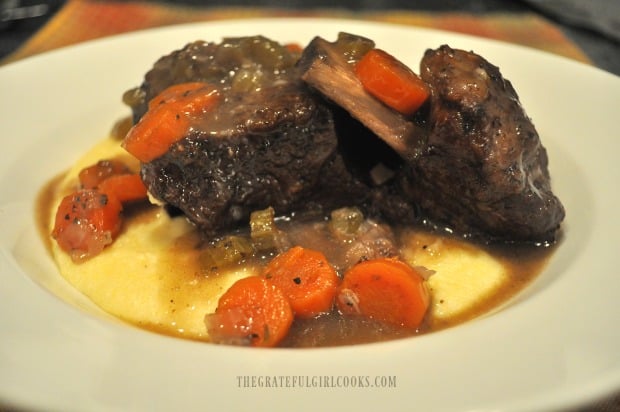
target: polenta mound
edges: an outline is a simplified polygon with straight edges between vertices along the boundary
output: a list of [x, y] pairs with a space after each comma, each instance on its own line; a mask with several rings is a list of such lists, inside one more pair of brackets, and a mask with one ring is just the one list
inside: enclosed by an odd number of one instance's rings
[[[82, 262], [76, 262], [53, 241], [48, 243], [60, 273], [68, 282], [104, 311], [132, 325], [160, 333], [194, 340], [211, 341], [205, 325], [205, 315], [215, 312], [221, 296], [239, 279], [258, 275], [267, 262], [263, 259], [252, 260], [230, 268], [215, 271], [204, 267], [201, 257], [204, 241], [192, 225], [182, 216], [172, 217], [162, 205], [145, 204], [126, 210], [125, 221], [118, 238], [101, 253]], [[423, 268], [430, 297], [430, 304], [422, 325], [414, 330], [405, 330], [370, 319], [344, 318], [334, 311], [311, 319], [296, 319], [287, 337], [279, 345], [290, 347], [331, 346], [381, 341], [427, 333], [453, 326], [489, 312], [505, 303], [532, 280], [542, 269], [551, 248], [543, 250], [523, 247], [496, 249], [484, 247], [456, 238], [413, 227], [397, 228], [401, 258], [413, 268]], [[40, 206], [45, 214], [43, 232], [50, 234], [56, 208], [61, 198], [75, 188], [80, 170], [102, 159], [122, 159], [137, 168], [135, 160], [125, 152], [115, 138], [106, 138], [81, 157], [66, 174], [50, 183], [47, 189], [52, 195]], [[292, 227], [292, 232], [303, 232], [305, 223]]]

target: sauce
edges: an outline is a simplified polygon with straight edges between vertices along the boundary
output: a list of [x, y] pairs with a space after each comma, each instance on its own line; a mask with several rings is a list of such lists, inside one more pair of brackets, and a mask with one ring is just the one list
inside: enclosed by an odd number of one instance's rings
[[[413, 331], [382, 324], [372, 320], [355, 317], [344, 317], [335, 312], [308, 320], [296, 320], [289, 334], [280, 346], [295, 347], [337, 346], [397, 339], [448, 328], [482, 315], [503, 304], [529, 284], [543, 269], [554, 247], [514, 246], [483, 246], [445, 235], [432, 232], [423, 227], [391, 228], [402, 257], [413, 266], [423, 263], [429, 271], [438, 270], [427, 280], [432, 293], [436, 293], [427, 316], [421, 327]], [[153, 305], [162, 315], [154, 319], [139, 318], [134, 312], [140, 307], [124, 306], [106, 301], [109, 297], [96, 295], [108, 279], [104, 278], [96, 285], [91, 285], [87, 277], [92, 276], [98, 257], [87, 263], [90, 267], [64, 262], [49, 235], [51, 221], [58, 197], [66, 188], [62, 187], [63, 175], [50, 181], [38, 197], [37, 212], [38, 227], [45, 242], [66, 278], [106, 311], [138, 327], [163, 334], [204, 341], [209, 341], [201, 319], [216, 307], [218, 297], [237, 278], [258, 273], [270, 258], [269, 254], [254, 256], [233, 267], [214, 270], [202, 266], [200, 257], [206, 246], [205, 240], [181, 217], [170, 218], [161, 206], [138, 205], [125, 210], [125, 225], [122, 236], [139, 236], [141, 227], [156, 225], [154, 230], [166, 240], [156, 252], [158, 256], [158, 272], [149, 282], [156, 282], [157, 293], [151, 298], [135, 297], [145, 305]], [[301, 221], [292, 218], [278, 221], [278, 227], [287, 233], [291, 243], [320, 250], [334, 263], [340, 274], [343, 270], [337, 256], [340, 252], [338, 243], [328, 236], [327, 220]], [[462, 269], [465, 274], [471, 265], [489, 266], [498, 274], [495, 279], [487, 276], [480, 280], [457, 279], [461, 286], [447, 290], [444, 280], [433, 283], [435, 277], [445, 276], [441, 269], [448, 266], [449, 282], [455, 282], [450, 256], [461, 256], [466, 265]], [[463, 295], [460, 290], [471, 284], [483, 286], [470, 292], [476, 299]], [[127, 293], [120, 301], [132, 298], [130, 288], [125, 292], [121, 286], [116, 293]], [[110, 277], [108, 282], [127, 281], [126, 277]], [[114, 270], [122, 270], [127, 262], [118, 262]], [[143, 283], [139, 290], [153, 286]], [[133, 243], [129, 242], [123, 247], [132, 248]], [[191, 317], [194, 321], [185, 321]]]

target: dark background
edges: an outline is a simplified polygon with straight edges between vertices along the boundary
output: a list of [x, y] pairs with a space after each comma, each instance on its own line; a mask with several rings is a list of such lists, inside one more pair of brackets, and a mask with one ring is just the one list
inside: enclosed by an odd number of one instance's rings
[[[226, 6], [275, 7], [298, 9], [323, 8], [337, 8], [353, 10], [374, 10], [401, 9], [436, 12], [446, 11], [479, 14], [498, 12], [523, 13], [537, 13], [557, 24], [570, 40], [580, 47], [596, 66], [620, 76], [620, 0], [438, 0], [283, 0], [213, 0], [209, 1], [187, 0], [161, 0], [160, 3], [170, 3], [206, 6]], [[64, 4], [65, 0], [0, 0], [0, 59], [15, 50], [50, 19]], [[43, 14], [36, 17], [27, 17], [28, 14]]]

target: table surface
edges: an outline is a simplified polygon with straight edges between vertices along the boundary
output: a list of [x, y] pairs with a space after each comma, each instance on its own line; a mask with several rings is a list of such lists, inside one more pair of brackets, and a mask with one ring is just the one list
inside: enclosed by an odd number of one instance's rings
[[[580, 7], [584, 9], [596, 7], [599, 14], [582, 12], [580, 16], [588, 17], [576, 22], [574, 17], [565, 12], [571, 9], [564, 4], [580, 3], [578, 0], [523, 1], [497, 0], [472, 0], [468, 1], [456, 0], [418, 0], [414, 2], [409, 0], [342, 0], [336, 3], [339, 9], [355, 11], [366, 10], [370, 11], [393, 10], [400, 10], [427, 12], [461, 12], [484, 16], [493, 13], [536, 13], [553, 23], [577, 46], [583, 51], [595, 66], [620, 76], [620, 0], [595, 0], [581, 1]], [[65, 0], [0, 0], [0, 60], [16, 50], [51, 19], [54, 15], [65, 4]], [[335, 7], [333, 0], [286, 0], [282, 1], [270, 0], [212, 0], [208, 2], [209, 7], [223, 6], [228, 7], [238, 6], [258, 8], [263, 7], [275, 7], [300, 10]], [[20, 13], [8, 13], [6, 8], [17, 9], [36, 7], [44, 3], [46, 11], [42, 16], [30, 18], [18, 18]], [[619, 19], [611, 22], [615, 25], [615, 32], [609, 33], [596, 26], [596, 19], [603, 13]], [[202, 0], [165, 0], [157, 3], [180, 5], [203, 6], [207, 3]], [[11, 17], [16, 19], [7, 21]]]

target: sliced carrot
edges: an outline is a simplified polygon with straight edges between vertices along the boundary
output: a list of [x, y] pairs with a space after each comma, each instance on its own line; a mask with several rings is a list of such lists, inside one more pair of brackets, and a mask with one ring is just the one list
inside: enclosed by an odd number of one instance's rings
[[276, 256], [266, 267], [263, 272], [263, 276], [271, 283], [280, 288], [288, 298], [295, 315], [301, 318], [310, 318], [328, 312], [332, 309], [339, 281], [338, 275], [321, 252], [296, 246]]
[[149, 110], [163, 104], [174, 102], [185, 98], [192, 92], [205, 88], [206, 83], [202, 82], [187, 82], [170, 86], [162, 91], [154, 98], [149, 101], [148, 106]]
[[111, 176], [102, 181], [99, 187], [100, 191], [114, 196], [122, 202], [127, 202], [141, 200], [147, 198], [147, 189], [139, 174], [123, 174]]
[[288, 300], [282, 291], [262, 277], [252, 276], [237, 281], [220, 297], [215, 313], [206, 316], [205, 321], [210, 338], [213, 342], [254, 346], [261, 347], [272, 347], [277, 345], [287, 334], [292, 324], [294, 316]]
[[148, 111], [136, 125], [134, 125], [124, 140], [122, 146], [130, 153], [143, 162], [149, 162], [165, 153], [173, 143], [181, 139], [189, 128], [189, 119], [181, 113], [181, 109], [173, 110], [173, 108], [167, 105]]
[[215, 88], [205, 83], [190, 83], [171, 86], [163, 91], [149, 103], [149, 109], [135, 126], [130, 129], [122, 144], [124, 148], [142, 162], [149, 162], [162, 155], [168, 150], [171, 145], [185, 136], [191, 124], [191, 118], [212, 108], [217, 101], [219, 96]]
[[286, 45], [285, 43], [285, 48], [292, 54], [296, 55], [300, 55], [303, 51], [303, 47], [298, 43], [287, 43]]
[[80, 261], [100, 253], [104, 247], [111, 243], [120, 231], [122, 206], [117, 198], [96, 190], [81, 190], [63, 198], [57, 210], [52, 235], [63, 250], [70, 254], [74, 261]]
[[87, 189], [92, 189], [96, 187], [109, 177], [114, 175], [131, 173], [129, 167], [123, 162], [119, 160], [107, 159], [102, 159], [95, 164], [81, 170], [78, 176], [82, 188]]
[[399, 260], [391, 258], [381, 258], [367, 261], [356, 264], [345, 273], [338, 292], [337, 306], [341, 313], [349, 315], [363, 315], [387, 323], [413, 329], [418, 327], [422, 321], [428, 308], [430, 298], [422, 277], [415, 270], [405, 263]]
[[429, 89], [425, 82], [420, 78], [404, 64], [388, 53], [380, 49], [372, 49], [364, 55], [355, 67], [355, 73], [365, 89], [376, 98], [388, 106], [405, 115], [410, 115], [417, 111], [430, 95]]
[[130, 168], [123, 162], [119, 160], [101, 160], [95, 164], [84, 168], [79, 173], [80, 188], [73, 193], [63, 198], [57, 210], [52, 235], [62, 249], [70, 254], [74, 261], [80, 261], [100, 253], [107, 245], [111, 244], [118, 234], [122, 224], [122, 203], [147, 199], [147, 189], [139, 175], [131, 172]]

